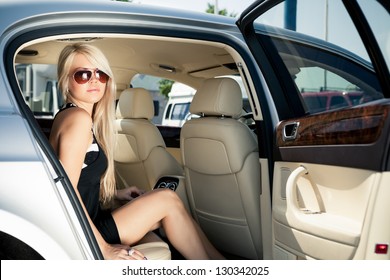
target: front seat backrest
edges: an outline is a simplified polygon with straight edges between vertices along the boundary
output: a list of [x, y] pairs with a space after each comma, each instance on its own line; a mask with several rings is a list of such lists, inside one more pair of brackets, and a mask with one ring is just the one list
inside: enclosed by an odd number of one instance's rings
[[260, 210], [260, 166], [257, 140], [251, 130], [244, 124], [237, 120], [242, 111], [242, 96], [240, 87], [235, 80], [228, 78], [208, 79], [196, 93], [190, 107], [190, 113], [202, 116], [198, 118], [193, 118], [184, 124], [181, 131], [181, 143], [182, 159], [185, 172], [187, 192], [191, 209], [195, 218], [212, 243], [220, 250], [242, 258], [255, 259], [262, 259], [262, 252]]
[[114, 157], [118, 183], [119, 187], [130, 186], [136, 186], [147, 191], [151, 190], [160, 177], [167, 175], [172, 175], [183, 176], [183, 169], [174, 157], [166, 150], [166, 146], [159, 130], [151, 121], [154, 115], [154, 107], [153, 100], [150, 93], [146, 90], [142, 88], [130, 88], [123, 91], [120, 96], [116, 111], [116, 127], [118, 134]]

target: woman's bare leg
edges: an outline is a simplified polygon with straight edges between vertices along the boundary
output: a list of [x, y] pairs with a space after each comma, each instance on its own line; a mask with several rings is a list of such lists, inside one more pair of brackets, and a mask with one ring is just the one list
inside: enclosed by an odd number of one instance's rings
[[113, 216], [117, 226], [122, 243], [129, 244], [133, 244], [140, 240], [146, 233], [159, 227], [162, 225], [166, 233], [168, 238], [174, 247], [187, 259], [209, 259], [208, 251], [211, 249], [206, 249], [202, 235], [198, 234], [200, 230], [186, 210], [179, 197], [171, 190], [162, 189], [149, 192], [137, 198], [113, 212]]
[[145, 243], [156, 242], [163, 242], [163, 240], [155, 233], [151, 231], [151, 232], [146, 233], [146, 235], [142, 237], [138, 242], [137, 240], [137, 245]]
[[205, 234], [201, 229], [199, 225], [193, 219], [193, 222], [203, 243], [203, 244], [210, 259], [215, 260], [224, 260], [225, 258], [212, 244], [209, 240]]

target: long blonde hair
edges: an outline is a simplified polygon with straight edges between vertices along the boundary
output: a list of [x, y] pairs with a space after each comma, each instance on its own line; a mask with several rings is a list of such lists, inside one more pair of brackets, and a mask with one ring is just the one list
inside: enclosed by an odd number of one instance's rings
[[107, 207], [114, 197], [116, 187], [114, 165], [114, 152], [115, 134], [114, 121], [116, 86], [113, 74], [108, 61], [104, 55], [97, 47], [86, 44], [73, 44], [65, 47], [62, 51], [59, 57], [57, 70], [58, 74], [58, 85], [63, 94], [65, 101], [69, 103], [69, 92], [68, 88], [69, 80], [69, 74], [73, 60], [76, 54], [82, 54], [97, 68], [108, 74], [110, 78], [107, 82], [105, 92], [101, 100], [95, 104], [92, 116], [94, 132], [96, 138], [99, 144], [106, 154], [108, 161], [108, 166], [106, 171], [101, 178], [100, 183], [100, 201]]

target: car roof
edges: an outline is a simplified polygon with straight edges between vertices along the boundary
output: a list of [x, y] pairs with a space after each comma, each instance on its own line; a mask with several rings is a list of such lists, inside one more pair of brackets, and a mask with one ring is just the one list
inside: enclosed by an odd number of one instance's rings
[[[218, 32], [222, 36], [230, 36], [226, 33], [241, 36], [234, 18], [198, 12], [194, 12], [112, 1], [103, 2], [95, 1], [60, 1], [50, 2], [41, 0], [32, 2], [27, 1], [15, 3], [10, 1], [0, 2], [0, 8], [3, 14], [0, 26], [0, 32], [5, 33], [5, 29], [22, 33], [28, 29], [39, 30], [35, 38], [45, 37], [41, 30], [51, 27], [48, 37], [58, 32], [52, 29], [61, 26], [64, 34], [72, 34], [71, 38], [64, 35], [52, 40], [41, 40], [36, 43], [32, 40], [24, 46], [24, 51], [39, 54], [33, 57], [26, 55], [18, 55], [15, 63], [31, 63], [56, 64], [60, 52], [67, 43], [78, 42], [88, 42], [101, 48], [108, 58], [113, 69], [119, 90], [127, 87], [137, 73], [161, 77], [185, 83], [195, 88], [199, 87], [205, 79], [220, 75], [238, 74], [237, 69], [230, 69], [229, 66], [235, 65], [235, 61], [223, 45], [215, 44], [215, 36], [210, 35], [209, 40], [196, 42], [183, 39], [191, 32], [201, 34], [204, 38], [205, 34]], [[79, 33], [81, 29], [96, 30], [96, 33], [87, 32], [88, 34]], [[175, 68], [174, 74], [166, 72], [163, 68]], [[143, 32], [137, 31], [133, 28], [142, 28]], [[129, 34], [121, 37], [114, 34]], [[87, 28], [98, 25], [99, 28]], [[160, 38], [157, 33], [163, 34]], [[148, 32], [152, 35], [147, 37]]]
[[217, 15], [208, 13], [192, 11], [148, 5], [142, 5], [130, 2], [89, 0], [60, 0], [56, 1], [44, 0], [31, 1], [25, 0], [18, 1], [2, 0], [0, 6], [2, 13], [2, 28], [20, 20], [41, 15], [56, 13], [56, 14], [75, 13], [79, 12], [93, 14], [99, 13], [128, 14], [156, 17], [168, 20], [183, 19], [200, 21], [206, 24], [217, 25], [219, 24], [235, 26], [235, 18]]

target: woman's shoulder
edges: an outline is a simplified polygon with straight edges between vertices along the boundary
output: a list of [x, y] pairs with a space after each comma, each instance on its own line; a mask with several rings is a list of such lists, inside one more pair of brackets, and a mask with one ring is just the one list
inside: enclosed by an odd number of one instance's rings
[[55, 118], [52, 127], [50, 135], [49, 140], [54, 149], [57, 151], [60, 139], [65, 142], [72, 142], [76, 141], [78, 144], [86, 143], [90, 142], [91, 137], [92, 120], [89, 114], [84, 110], [78, 107], [72, 107], [58, 113]]
[[88, 112], [85, 110], [79, 107], [75, 106], [70, 106], [65, 109], [64, 109], [57, 114], [56, 119], [58, 118], [58, 119], [62, 121], [66, 121], [77, 124], [78, 123], [84, 123], [84, 122], [88, 123], [92, 123], [92, 119]]
[[92, 119], [88, 112], [81, 108], [80, 107], [72, 106], [58, 113], [54, 121], [53, 126], [57, 128], [62, 132], [72, 131], [76, 130], [76, 132], [86, 130], [90, 131], [92, 127]]

